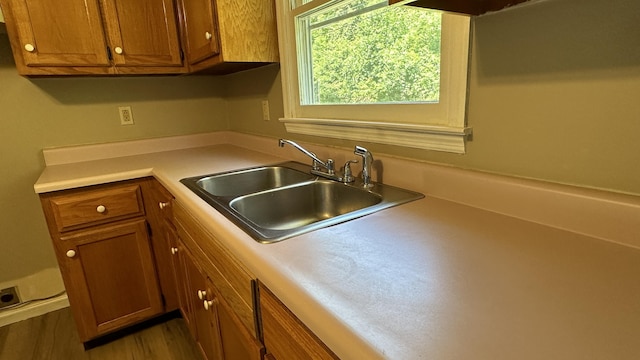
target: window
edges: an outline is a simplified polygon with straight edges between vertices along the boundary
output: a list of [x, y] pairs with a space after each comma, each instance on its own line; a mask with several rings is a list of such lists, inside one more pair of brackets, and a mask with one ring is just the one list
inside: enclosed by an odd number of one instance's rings
[[309, 54], [298, 58], [299, 74], [306, 74], [299, 77], [300, 98], [302, 105], [327, 104], [350, 104], [438, 102], [440, 77], [440, 56], [441, 12], [417, 10], [407, 7], [387, 7], [386, 1], [374, 0], [345, 1], [329, 6], [320, 7], [297, 17], [296, 22], [298, 54]]
[[278, 0], [278, 17], [285, 110], [285, 118], [281, 119], [289, 132], [453, 152], [464, 153], [465, 140], [470, 131], [465, 125], [466, 90], [469, 36], [469, 18], [410, 6], [388, 6], [387, 1], [375, 0]]

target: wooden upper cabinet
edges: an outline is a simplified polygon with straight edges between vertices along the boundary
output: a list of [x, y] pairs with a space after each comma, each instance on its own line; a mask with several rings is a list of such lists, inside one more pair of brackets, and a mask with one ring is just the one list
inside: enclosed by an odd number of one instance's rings
[[27, 0], [2, 0], [7, 25], [15, 30], [12, 40], [14, 54], [23, 60], [22, 65], [31, 67], [36, 66], [97, 66], [106, 67], [110, 66], [102, 24], [99, 6], [97, 0], [90, 1], [49, 1]]
[[105, 26], [115, 67], [124, 66], [182, 66], [181, 53], [174, 2], [170, 0], [149, 0], [141, 1], [119, 0], [101, 0], [103, 10], [105, 17]]
[[21, 75], [144, 74], [186, 73], [186, 68], [183, 64], [175, 0], [153, 0], [137, 1], [115, 0], [69, 0], [49, 1], [27, 0], [0, 0], [6, 16], [7, 27], [18, 71]]
[[192, 72], [204, 71], [208, 73], [223, 74], [255, 67], [279, 61], [275, 11], [275, 5], [273, 0], [180, 0], [184, 32], [184, 39], [187, 50], [187, 58]]
[[66, 0], [50, 1], [28, 0], [0, 0], [2, 6], [18, 73], [29, 76], [62, 75], [163, 74], [198, 72], [224, 74], [247, 69], [279, 61], [274, 0], [95, 0]]
[[524, 2], [529, 0], [417, 0], [413, 1], [401, 0], [389, 0], [389, 4], [392, 5], [398, 3], [405, 3], [408, 5], [433, 9], [465, 14], [472, 15], [480, 15], [492, 11], [498, 11], [504, 8]]
[[215, 6], [211, 0], [187, 0], [182, 2], [183, 16], [185, 20], [184, 33], [187, 50], [187, 58], [189, 64], [195, 64], [206, 59], [219, 54], [220, 52], [217, 17], [215, 13]]

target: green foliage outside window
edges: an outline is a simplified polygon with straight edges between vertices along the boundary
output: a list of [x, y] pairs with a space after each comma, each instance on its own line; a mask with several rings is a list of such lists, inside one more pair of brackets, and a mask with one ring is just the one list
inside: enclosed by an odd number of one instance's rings
[[[312, 102], [318, 104], [398, 103], [421, 102], [437, 102], [439, 98], [440, 76], [440, 52], [441, 16], [439, 12], [405, 6], [393, 7], [384, 7], [357, 16], [347, 17], [334, 22], [330, 21], [310, 30], [313, 97]], [[315, 17], [314, 22], [325, 21], [328, 16], [324, 13]], [[352, 2], [351, 4], [361, 2], [366, 6], [366, 0]]]

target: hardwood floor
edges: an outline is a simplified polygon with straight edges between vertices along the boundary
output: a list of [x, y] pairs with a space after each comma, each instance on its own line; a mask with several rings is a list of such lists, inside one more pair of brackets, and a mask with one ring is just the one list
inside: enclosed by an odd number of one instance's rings
[[201, 360], [202, 358], [182, 318], [172, 318], [166, 321], [144, 328], [136, 327], [135, 332], [120, 333], [115, 336], [109, 338], [109, 342], [99, 344], [103, 341], [91, 343], [96, 346], [86, 350], [78, 338], [72, 316], [68, 307], [34, 318], [5, 326], [0, 328], [0, 360], [75, 360], [79, 359], [106, 360]]

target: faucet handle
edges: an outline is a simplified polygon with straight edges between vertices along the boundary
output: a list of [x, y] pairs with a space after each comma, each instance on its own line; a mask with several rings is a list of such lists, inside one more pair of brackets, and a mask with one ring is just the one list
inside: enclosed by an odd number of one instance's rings
[[332, 175], [336, 173], [335, 172], [334, 160], [330, 158], [326, 160], [326, 168], [328, 173]]
[[352, 171], [350, 165], [352, 163], [358, 163], [358, 160], [347, 160], [344, 166], [343, 179], [344, 184], [345, 183], [351, 183], [355, 181], [355, 179], [353, 176]]

